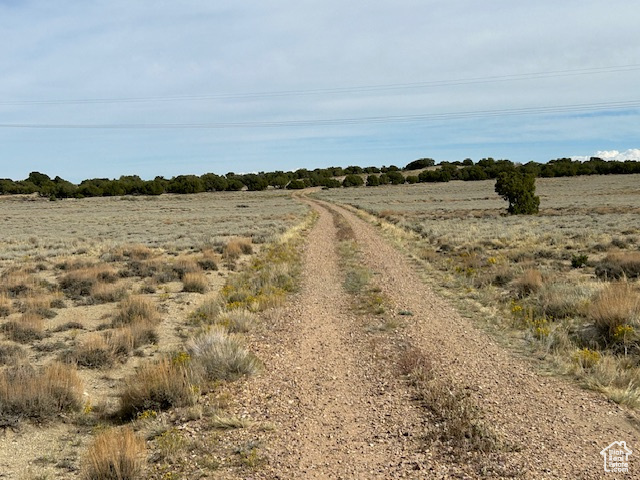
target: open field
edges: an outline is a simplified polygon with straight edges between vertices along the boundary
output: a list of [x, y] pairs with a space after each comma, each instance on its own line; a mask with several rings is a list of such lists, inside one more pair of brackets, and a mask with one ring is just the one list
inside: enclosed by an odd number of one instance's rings
[[329, 478], [602, 478], [601, 448], [614, 440], [625, 440], [635, 450], [640, 443], [637, 415], [640, 375], [640, 253], [640, 189], [634, 176], [538, 180], [542, 214], [531, 217], [505, 217], [506, 204], [493, 191], [493, 182], [459, 182], [296, 192], [259, 192], [51, 201], [10, 197], [0, 198], [0, 212], [6, 221], [0, 252], [0, 471], [8, 479], [36, 479]]
[[[244, 349], [240, 333], [250, 329], [256, 311], [269, 302], [276, 302], [282, 290], [254, 291], [241, 285], [235, 273], [270, 251], [270, 245], [303, 219], [307, 210], [284, 193], [266, 192], [251, 194], [206, 194], [181, 196], [102, 198], [53, 202], [34, 197], [0, 197], [3, 233], [0, 245], [0, 427], [0, 468], [3, 478], [77, 478], [81, 469], [86, 474], [85, 455], [96, 433], [142, 416], [154, 432], [146, 438], [157, 437], [173, 429], [161, 412], [169, 407], [185, 407], [191, 416], [202, 417], [203, 407], [211, 415], [223, 415], [197, 401], [197, 391], [206, 392], [215, 376], [251, 374], [255, 360]], [[193, 358], [210, 358], [211, 354], [201, 344], [210, 340], [234, 352], [238, 364], [229, 364], [213, 375], [195, 371]], [[226, 327], [213, 340], [205, 335], [203, 328], [221, 321]], [[111, 445], [124, 441], [126, 433], [104, 438]], [[237, 309], [230, 311], [231, 300], [218, 292], [225, 285]]]
[[635, 407], [640, 406], [640, 289], [637, 281], [640, 263], [640, 177], [632, 175], [549, 179], [537, 179], [537, 193], [541, 199], [541, 213], [536, 216], [504, 216], [506, 204], [493, 190], [494, 181], [418, 185], [349, 191], [330, 190], [319, 193], [317, 197], [359, 208], [392, 225], [388, 230], [422, 264], [429, 268], [429, 281], [440, 285], [440, 293], [458, 302], [481, 322], [486, 322], [519, 339], [517, 346], [546, 359], [555, 370], [576, 376], [591, 388], [603, 391], [615, 400]]

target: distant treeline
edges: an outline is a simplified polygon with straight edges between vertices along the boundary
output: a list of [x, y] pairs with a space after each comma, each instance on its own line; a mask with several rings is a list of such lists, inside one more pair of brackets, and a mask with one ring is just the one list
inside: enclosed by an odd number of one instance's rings
[[77, 185], [58, 177], [51, 179], [48, 175], [34, 171], [24, 180], [0, 179], [0, 194], [38, 194], [52, 199], [131, 195], [159, 195], [165, 193], [184, 194], [217, 191], [264, 190], [268, 188], [285, 189], [300, 189], [319, 186], [329, 188], [427, 182], [447, 182], [453, 180], [471, 181], [493, 179], [502, 171], [517, 170], [539, 177], [558, 177], [603, 174], [627, 174], [640, 173], [640, 161], [605, 161], [595, 156], [585, 162], [564, 158], [552, 160], [545, 164], [533, 162], [518, 165], [508, 160], [483, 159], [475, 163], [470, 159], [459, 162], [442, 162], [437, 165], [433, 159], [423, 158], [411, 162], [403, 168], [394, 166], [384, 167], [334, 167], [310, 170], [263, 172], [248, 174], [236, 174], [232, 172], [222, 175], [208, 173], [201, 175], [181, 175], [168, 179], [159, 176], [152, 180], [144, 180], [135, 175], [123, 176], [117, 179], [98, 178], [85, 180]]

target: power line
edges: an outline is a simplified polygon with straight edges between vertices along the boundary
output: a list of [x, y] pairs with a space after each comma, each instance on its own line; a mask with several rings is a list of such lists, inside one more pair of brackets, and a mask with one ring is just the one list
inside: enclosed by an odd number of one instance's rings
[[370, 85], [302, 90], [293, 90], [235, 93], [141, 97], [103, 98], [23, 100], [8, 100], [0, 101], [1, 106], [55, 105], [77, 105], [162, 102], [174, 102], [200, 100], [246, 100], [295, 96], [306, 96], [373, 93], [378, 92], [410, 90], [515, 81], [582, 76], [589, 75], [619, 73], [640, 70], [640, 64], [630, 64], [613, 66], [525, 73], [495, 76], [477, 77], [420, 82]]
[[235, 122], [168, 123], [131, 123], [109, 124], [54, 124], [38, 123], [30, 124], [26, 123], [0, 124], [0, 128], [31, 129], [122, 129], [126, 130], [147, 129], [216, 129], [249, 128], [305, 127], [324, 126], [333, 126], [367, 124], [420, 122], [442, 120], [450, 120], [531, 115], [546, 115], [566, 113], [592, 113], [610, 111], [632, 110], [640, 108], [640, 100], [632, 101], [598, 103], [504, 109], [403, 115], [391, 115], [344, 118], [272, 121]]

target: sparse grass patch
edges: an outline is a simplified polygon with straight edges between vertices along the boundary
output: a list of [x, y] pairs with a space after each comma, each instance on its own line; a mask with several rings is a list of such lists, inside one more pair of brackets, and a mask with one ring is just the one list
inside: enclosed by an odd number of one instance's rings
[[0, 371], [0, 415], [19, 415], [37, 420], [45, 420], [50, 419], [62, 412], [79, 410], [82, 406], [83, 385], [75, 369], [71, 366], [55, 362], [38, 371], [27, 365], [9, 368], [8, 370]]
[[108, 429], [98, 434], [89, 448], [82, 472], [82, 478], [86, 480], [132, 480], [141, 479], [144, 472], [146, 448], [145, 440], [136, 435], [130, 427]]
[[428, 359], [423, 352], [417, 349], [408, 349], [400, 359], [399, 364], [401, 373], [406, 376], [410, 383], [415, 389], [422, 403], [434, 417], [428, 437], [435, 441], [439, 441], [461, 451], [491, 452], [499, 447], [499, 442], [496, 436], [481, 419], [479, 407], [473, 403], [467, 391], [448, 379], [441, 372], [437, 372], [434, 362]]
[[204, 378], [209, 381], [222, 380], [233, 380], [241, 376], [256, 374], [261, 368], [261, 364], [257, 357], [246, 349], [243, 343], [237, 335], [228, 333], [223, 326], [213, 326], [206, 329], [187, 343], [187, 349], [192, 358], [194, 363], [202, 369]]

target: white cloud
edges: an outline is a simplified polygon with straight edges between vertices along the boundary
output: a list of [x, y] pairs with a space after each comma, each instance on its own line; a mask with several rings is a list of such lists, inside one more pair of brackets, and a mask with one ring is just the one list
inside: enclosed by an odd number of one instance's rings
[[640, 148], [636, 148], [634, 149], [630, 149], [621, 152], [617, 150], [613, 150], [597, 151], [593, 155], [585, 156], [574, 156], [571, 158], [575, 160], [586, 161], [593, 157], [597, 157], [607, 161], [615, 160], [619, 161], [630, 160], [640, 161]]

